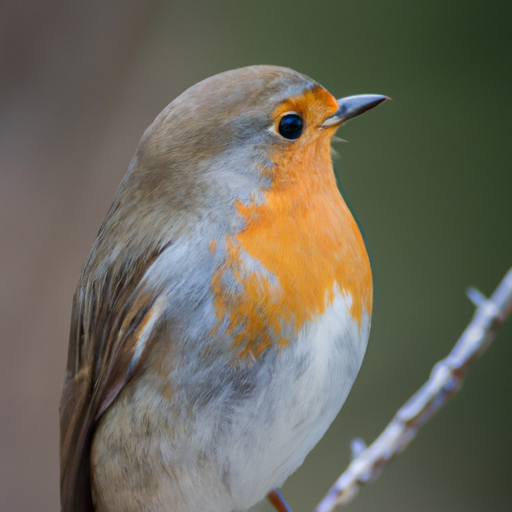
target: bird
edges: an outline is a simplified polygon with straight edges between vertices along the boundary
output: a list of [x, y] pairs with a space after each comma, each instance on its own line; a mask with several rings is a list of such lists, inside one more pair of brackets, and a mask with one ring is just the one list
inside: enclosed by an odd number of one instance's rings
[[73, 300], [66, 372], [60, 407], [61, 512], [229, 512], [248, 509], [267, 495], [279, 510], [289, 510], [278, 489], [322, 437], [344, 403], [364, 358], [370, 329], [373, 296], [371, 267], [361, 232], [338, 189], [332, 163], [331, 139], [340, 125], [387, 100], [387, 96], [368, 93], [337, 99], [315, 80], [286, 67], [259, 65], [223, 72], [193, 85], [168, 105], [144, 133], [84, 265]]

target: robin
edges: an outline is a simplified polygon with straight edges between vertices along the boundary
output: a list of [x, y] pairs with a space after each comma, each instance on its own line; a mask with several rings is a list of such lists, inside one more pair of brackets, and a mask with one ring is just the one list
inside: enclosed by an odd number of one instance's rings
[[198, 512], [229, 512], [248, 508], [269, 494], [276, 506], [286, 510], [277, 490], [323, 435], [342, 406], [360, 368], [369, 335], [372, 301], [372, 275], [362, 236], [336, 185], [331, 158], [331, 139], [339, 125], [388, 99], [381, 95], [358, 95], [337, 100], [316, 81], [289, 69], [271, 66], [254, 66], [218, 74], [191, 87], [166, 107], [144, 134], [85, 264], [74, 298], [66, 375], [60, 410], [61, 440], [61, 500], [63, 512]]

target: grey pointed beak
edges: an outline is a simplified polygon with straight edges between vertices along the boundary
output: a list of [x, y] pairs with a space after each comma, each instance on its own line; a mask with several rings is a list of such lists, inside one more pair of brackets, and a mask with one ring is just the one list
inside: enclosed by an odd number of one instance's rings
[[322, 128], [326, 128], [340, 125], [353, 118], [377, 106], [390, 98], [386, 96], [373, 94], [363, 94], [346, 97], [338, 100], [338, 110], [333, 115], [329, 117], [320, 125]]

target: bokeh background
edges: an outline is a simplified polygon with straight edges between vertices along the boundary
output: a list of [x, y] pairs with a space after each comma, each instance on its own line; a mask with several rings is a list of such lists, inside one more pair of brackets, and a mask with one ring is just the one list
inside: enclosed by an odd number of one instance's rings
[[[399, 406], [425, 381], [433, 364], [447, 354], [474, 311], [464, 292], [470, 284], [489, 294], [512, 263], [512, 58], [512, 2], [506, 1], [431, 0], [427, 2], [362, 0], [312, 1], [285, 0], [227, 1], [92, 0], [85, 2], [54, 0], [5, 0], [0, 3], [0, 505], [2, 512], [58, 511], [58, 404], [64, 372], [71, 301], [81, 266], [144, 129], [167, 103], [190, 85], [217, 72], [257, 63], [286, 65], [313, 77], [338, 96], [371, 92], [389, 95], [394, 100], [341, 128], [337, 134], [350, 143], [338, 143], [336, 164], [348, 199], [364, 229], [373, 264], [376, 285], [373, 329], [365, 363], [348, 401], [327, 435], [283, 488], [295, 512], [309, 512], [348, 463], [350, 438], [360, 436], [370, 443], [385, 426]], [[488, 352], [470, 370], [462, 392], [422, 430], [416, 442], [346, 509], [353, 511], [511, 511], [512, 496], [512, 319]], [[270, 511], [265, 502], [257, 510]]]

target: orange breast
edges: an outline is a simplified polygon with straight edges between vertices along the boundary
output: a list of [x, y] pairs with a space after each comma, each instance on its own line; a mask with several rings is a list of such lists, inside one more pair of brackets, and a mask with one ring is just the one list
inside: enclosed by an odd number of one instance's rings
[[[235, 235], [227, 236], [223, 242], [226, 258], [225, 262], [217, 268], [212, 280], [215, 310], [220, 324], [227, 325], [227, 333], [231, 335], [239, 358], [251, 354], [256, 357], [271, 345], [286, 345], [306, 322], [323, 313], [333, 300], [336, 288], [352, 297], [351, 314], [360, 324], [363, 312], [370, 314], [372, 306], [372, 284], [371, 271], [363, 240], [356, 223], [336, 187], [330, 155], [330, 141], [324, 136], [298, 150], [281, 152], [273, 158], [272, 185], [265, 194], [263, 203], [244, 205], [237, 201], [236, 206], [245, 224], [243, 229]], [[246, 256], [254, 258], [265, 268], [267, 274], [248, 270]], [[226, 272], [230, 277], [230, 287], [226, 283]]]

